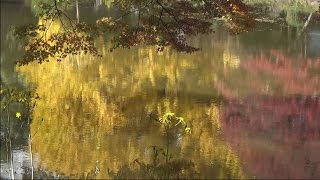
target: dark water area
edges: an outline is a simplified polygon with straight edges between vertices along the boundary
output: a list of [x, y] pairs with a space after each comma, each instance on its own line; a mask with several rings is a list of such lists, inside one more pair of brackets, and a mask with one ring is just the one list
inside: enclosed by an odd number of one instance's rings
[[[110, 43], [105, 36], [96, 39], [96, 45], [103, 56], [99, 58], [88, 55], [69, 56], [61, 62], [57, 62], [53, 59], [42, 64], [34, 63], [19, 67], [14, 62], [23, 55], [23, 44], [10, 33], [11, 27], [29, 22], [42, 23], [34, 16], [32, 6], [21, 3], [1, 3], [1, 85], [11, 85], [21, 89], [34, 88], [40, 97], [31, 115], [32, 148], [35, 178], [57, 177], [82, 178], [93, 172], [96, 178], [112, 178], [115, 172], [137, 171], [137, 169], [125, 169], [126, 165], [137, 167], [136, 161], [148, 163], [152, 161], [152, 146], [165, 147], [166, 137], [160, 124], [153, 118], [173, 111], [178, 116], [183, 117], [191, 127], [192, 133], [187, 135], [177, 129], [170, 138], [170, 153], [173, 159], [182, 159], [193, 163], [192, 169], [196, 178], [227, 178], [231, 179], [260, 178], [277, 178], [320, 179], [320, 31], [319, 24], [311, 25], [308, 31], [299, 36], [300, 29], [280, 24], [260, 23], [256, 30], [238, 35], [230, 35], [221, 21], [214, 22], [215, 34], [190, 38], [190, 43], [202, 49], [198, 52], [187, 54], [179, 53], [169, 48], [157, 54], [155, 47], [137, 47], [129, 49], [118, 49], [109, 53]], [[7, 152], [5, 134], [6, 115], [1, 113], [1, 178], [10, 178], [10, 161], [8, 157], [12, 156], [15, 175], [18, 179], [31, 177], [30, 158], [28, 143], [28, 129], [23, 121], [26, 116], [23, 109], [17, 107], [22, 113], [22, 119], [15, 118], [17, 109], [11, 109], [9, 113], [15, 127], [15, 137], [12, 141], [12, 152]], [[94, 19], [103, 15], [116, 13], [106, 8], [88, 7], [80, 9], [80, 20], [94, 22]], [[58, 23], [54, 22], [48, 34], [53, 33], [63, 27]], [[70, 13], [75, 15], [75, 10], [71, 8]]]

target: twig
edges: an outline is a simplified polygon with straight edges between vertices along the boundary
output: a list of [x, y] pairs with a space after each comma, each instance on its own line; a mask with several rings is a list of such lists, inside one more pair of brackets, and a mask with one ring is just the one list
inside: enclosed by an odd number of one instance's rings
[[53, 22], [55, 18], [58, 13], [56, 11], [53, 17], [52, 16], [51, 22], [50, 22], [48, 27], [46, 29], [44, 35], [44, 36], [46, 40], [46, 35], [48, 30], [51, 26], [51, 25]]
[[74, 25], [78, 24], [72, 20], [64, 11], [60, 10], [59, 11], [68, 19], [71, 26], [73, 29], [73, 25]]
[[69, 32], [65, 26], [60, 16], [58, 14], [58, 17], [62, 25], [63, 29], [67, 32]]
[[[64, 27], [64, 25], [60, 16], [60, 13], [64, 15], [68, 20], [71, 26], [71, 27], [75, 34], [76, 34], [74, 27], [76, 23], [63, 11], [60, 9], [59, 8], [57, 4], [57, 0], [55, 0], [54, 5], [54, 6], [56, 10], [59, 15], [58, 16], [60, 20], [63, 25]], [[65, 27], [63, 28], [67, 31]]]
[[115, 20], [113, 21], [118, 21], [127, 16], [135, 12], [139, 11], [139, 12], [143, 9], [147, 7], [151, 4], [152, 4], [154, 0], [151, 0], [151, 1], [142, 7], [138, 9], [136, 9], [132, 11], [130, 11], [122, 15]]
[[139, 10], [138, 18], [138, 22], [137, 27], [141, 26], [140, 25], [140, 19], [141, 11]]
[[168, 28], [166, 23], [161, 19], [159, 19], [161, 23], [162, 23], [169, 34], [169, 36], [172, 42], [173, 41], [174, 42], [175, 41], [175, 37], [171, 34], [169, 29]]
[[168, 9], [161, 4], [159, 0], [156, 0], [160, 7], [170, 15], [174, 20], [179, 27], [179, 29], [183, 31], [184, 32], [183, 28], [178, 20], [175, 16], [175, 15], [171, 13]]
[[299, 35], [300, 36], [304, 33], [308, 26], [312, 18], [313, 14], [312, 12], [311, 12], [308, 17], [308, 18], [305, 23]]
[[34, 137], [35, 137], [35, 136], [38, 132], [40, 128], [41, 124], [42, 126], [43, 118], [42, 120], [38, 126], [37, 131], [31, 136]]
[[158, 23], [158, 28], [160, 25], [160, 23], [163, 13], [164, 10], [162, 8], [161, 10]]

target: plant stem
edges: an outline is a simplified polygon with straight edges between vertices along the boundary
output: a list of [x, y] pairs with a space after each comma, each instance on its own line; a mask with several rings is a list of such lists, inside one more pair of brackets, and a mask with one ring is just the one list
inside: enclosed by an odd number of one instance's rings
[[[28, 140], [29, 142], [29, 153], [30, 157], [31, 173], [31, 179], [33, 180], [34, 178], [34, 171], [33, 160], [32, 145], [31, 129], [30, 120], [30, 115], [28, 116], [28, 120], [29, 136]], [[31, 108], [30, 104], [28, 102], [28, 107]]]
[[169, 130], [167, 126], [166, 129], [166, 137], [167, 141], [166, 146], [166, 161], [167, 169], [166, 176], [167, 178], [165, 179], [169, 179], [169, 171], [168, 166], [169, 168], [168, 164], [169, 160]]
[[[6, 134], [5, 137], [6, 146], [7, 160], [6, 162], [9, 162], [9, 153], [10, 155], [9, 148], [9, 143], [8, 145], [9, 139], [8, 141], [9, 137], [8, 134]], [[4, 119], [5, 118], [4, 114], [3, 117], [1, 113], [1, 120], [3, 118]], [[7, 128], [5, 129], [7, 129], [6, 133], [9, 133], [8, 132], [8, 122], [7, 124]], [[11, 179], [11, 174], [9, 174], [9, 178]]]
[[32, 145], [31, 134], [29, 131], [29, 152], [30, 156], [31, 170], [31, 179], [33, 180], [34, 178], [34, 171], [33, 160], [32, 149]]
[[12, 153], [13, 155], [11, 140], [11, 138], [9, 138], [9, 142], [11, 155], [10, 158], [11, 156], [11, 163], [10, 161], [11, 167], [11, 175], [12, 179], [15, 179], [14, 175], [13, 162], [13, 158]]
[[10, 158], [10, 165], [11, 173], [10, 178], [12, 179], [16, 179], [14, 178], [14, 174], [13, 159], [12, 146], [11, 142], [10, 127], [10, 119], [9, 110], [9, 106], [8, 104], [7, 113], [7, 129], [9, 142]]
[[169, 135], [167, 131], [166, 133], [166, 137], [167, 141], [166, 146], [166, 163], [168, 163], [169, 159], [168, 160], [169, 154]]

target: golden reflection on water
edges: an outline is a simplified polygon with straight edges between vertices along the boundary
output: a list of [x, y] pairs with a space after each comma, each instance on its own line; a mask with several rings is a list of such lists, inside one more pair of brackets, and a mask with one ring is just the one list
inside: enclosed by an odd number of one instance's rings
[[[220, 107], [219, 93], [226, 98], [243, 97], [251, 97], [262, 94], [267, 96], [296, 94], [307, 95], [319, 95], [320, 79], [316, 71], [320, 66], [320, 59], [297, 59], [285, 55], [282, 51], [272, 50], [269, 55], [260, 54], [246, 57], [239, 47], [239, 39], [231, 36], [223, 37], [221, 33], [216, 39], [209, 40], [204, 37], [198, 37], [193, 43], [203, 44], [204, 50], [193, 54], [180, 54], [168, 49], [161, 53], [156, 53], [154, 48], [146, 47], [140, 47], [129, 50], [117, 50], [112, 53], [107, 52], [108, 46], [102, 37], [96, 41], [99, 51], [103, 53], [103, 58], [95, 58], [85, 55], [71, 56], [58, 63], [53, 59], [46, 63], [41, 64], [33, 63], [22, 67], [18, 67], [18, 71], [24, 76], [26, 82], [35, 86], [41, 99], [37, 103], [32, 116], [33, 120], [31, 127], [32, 134], [36, 134], [33, 138], [34, 155], [39, 156], [39, 165], [51, 172], [56, 172], [71, 177], [77, 178], [98, 167], [100, 171], [97, 178], [108, 178], [107, 168], [115, 172], [122, 166], [131, 163], [136, 159], [146, 162], [150, 161], [151, 145], [164, 147], [166, 141], [161, 128], [153, 119], [155, 114], [161, 115], [168, 112], [173, 112], [187, 120], [192, 129], [193, 134], [180, 137], [178, 132], [172, 140], [170, 150], [174, 158], [182, 158], [192, 160], [203, 178], [243, 178], [247, 175], [243, 170], [240, 160], [234, 150], [238, 148], [247, 152], [248, 147], [229, 147], [235, 145], [223, 135], [222, 124], [225, 120], [222, 115], [228, 106]], [[49, 34], [61, 30], [58, 23], [52, 23], [53, 29]], [[253, 108], [253, 115], [258, 112]], [[242, 98], [238, 102], [242, 106]]]
[[50, 171], [76, 178], [98, 167], [100, 171], [97, 178], [108, 178], [107, 168], [116, 171], [123, 165], [132, 163], [136, 158], [146, 161], [150, 161], [150, 145], [164, 146], [165, 142], [160, 126], [147, 116], [152, 112], [162, 114], [168, 112], [174, 112], [186, 119], [192, 127], [193, 134], [175, 138], [170, 146], [173, 156], [192, 160], [203, 177], [230, 178], [245, 178], [239, 158], [220, 137], [221, 126], [219, 118], [219, 106], [214, 102], [201, 102], [201, 98], [197, 101], [197, 96], [209, 99], [216, 96], [214, 88], [219, 67], [223, 67], [223, 62], [217, 63], [199, 61], [197, 54], [191, 55], [183, 55], [167, 50], [158, 54], [151, 48], [147, 47], [130, 50], [118, 50], [112, 53], [105, 52], [106, 47], [101, 38], [97, 43], [103, 54], [103, 58], [95, 59], [90, 56], [82, 55], [69, 57], [58, 63], [53, 59], [46, 63], [40, 64], [34, 63], [18, 68], [28, 82], [37, 88], [37, 92], [41, 98], [37, 103], [32, 115], [31, 134], [36, 134], [33, 138], [33, 154], [39, 156], [39, 166]]
[[[82, 174], [88, 172], [98, 166], [102, 170], [98, 177], [107, 177], [106, 170], [109, 168], [115, 171], [122, 165], [132, 163], [136, 158], [149, 160], [145, 153], [149, 146], [156, 145], [162, 146], [165, 142], [159, 133], [160, 129], [155, 121], [149, 122], [146, 113], [156, 110], [160, 114], [167, 112], [176, 112], [190, 122], [193, 132], [192, 137], [182, 137], [180, 145], [174, 154], [181, 155], [190, 158], [201, 169], [207, 168], [209, 176], [210, 166], [218, 162], [226, 168], [222, 171], [215, 174], [220, 177], [244, 177], [239, 160], [227, 145], [219, 139], [219, 133], [221, 126], [219, 120], [219, 110], [216, 104], [205, 105], [201, 104], [191, 105], [189, 95], [178, 95], [178, 82], [183, 82], [187, 78], [184, 70], [189, 68], [186, 61], [179, 65], [175, 58], [166, 60], [168, 51], [159, 56], [155, 55], [147, 48], [138, 50], [138, 56], [141, 62], [132, 62], [129, 53], [127, 58], [123, 57], [117, 58], [112, 54], [106, 55], [104, 60], [90, 59], [90, 56], [71, 57], [60, 63], [54, 61], [40, 65], [35, 63], [18, 69], [24, 74], [27, 81], [35, 85], [41, 98], [33, 112], [33, 122], [31, 128], [32, 134], [38, 132], [33, 141], [34, 153], [40, 156], [40, 164], [52, 172], [57, 172], [77, 177]], [[160, 92], [171, 94], [169, 98], [165, 98]], [[158, 94], [153, 93], [154, 89], [159, 90]], [[142, 130], [138, 128], [150, 128], [150, 130]], [[157, 60], [151, 61], [157, 56]], [[120, 129], [117, 133], [114, 129]], [[142, 138], [137, 134], [142, 134]]]

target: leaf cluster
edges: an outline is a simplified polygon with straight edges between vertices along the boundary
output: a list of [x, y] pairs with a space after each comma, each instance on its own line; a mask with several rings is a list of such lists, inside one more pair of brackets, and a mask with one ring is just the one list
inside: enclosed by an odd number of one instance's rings
[[14, 87], [2, 87], [2, 85], [0, 89], [1, 101], [1, 111], [3, 111], [7, 109], [12, 104], [16, 103], [24, 105], [30, 105], [30, 102], [33, 100], [39, 99], [39, 97], [37, 93], [34, 93], [34, 91], [28, 90], [20, 90]]
[[73, 55], [79, 54], [83, 52], [85, 54], [90, 53], [97, 56], [101, 56], [100, 55], [94, 45], [94, 43], [90, 37], [86, 35], [78, 35], [73, 33], [67, 32], [61, 33], [55, 33], [51, 34], [47, 40], [41, 37], [37, 37], [31, 38], [26, 47], [25, 53], [23, 58], [17, 63], [20, 65], [25, 65], [33, 61], [37, 61], [39, 64], [45, 61], [49, 61], [49, 57], [56, 58], [59, 62], [70, 54]]
[[[159, 0], [143, 1], [115, 0], [114, 5], [126, 12], [121, 17], [117, 18], [113, 21], [113, 24], [118, 27], [117, 30], [121, 29], [121, 31], [116, 34], [113, 40], [113, 49], [121, 47], [128, 48], [139, 44], [148, 45], [156, 45], [159, 51], [163, 50], [165, 46], [170, 46], [180, 52], [184, 52], [191, 53], [200, 49], [187, 44], [187, 37], [202, 34], [207, 34], [213, 32], [211, 28], [213, 18], [220, 17], [224, 18], [228, 23], [232, 33], [239, 33], [247, 30], [253, 26], [253, 20], [249, 15], [247, 7], [240, 0], [226, 0], [186, 1], [163, 1]], [[122, 26], [127, 23], [118, 23], [121, 22], [126, 22], [125, 16], [129, 15], [131, 13], [138, 13], [137, 26]]]
[[[162, 51], [165, 47], [170, 46], [174, 49], [180, 52], [191, 53], [200, 49], [191, 45], [187, 41], [187, 37], [194, 36], [200, 34], [213, 33], [212, 24], [214, 18], [221, 18], [225, 19], [229, 26], [232, 33], [238, 33], [249, 30], [253, 24], [253, 20], [249, 13], [247, 6], [240, 0], [204, 0], [200, 1], [190, 0], [173, 1], [165, 0], [116, 0], [112, 1], [112, 6], [119, 10], [123, 14], [118, 17], [105, 17], [98, 19], [95, 24], [91, 24], [74, 22], [61, 8], [63, 3], [69, 2], [55, 0], [52, 4], [46, 3], [42, 3], [43, 13], [38, 16], [52, 22], [51, 23], [39, 26], [31, 25], [22, 27], [16, 31], [18, 35], [30, 36], [27, 44], [26, 53], [20, 63], [22, 65], [35, 61], [41, 63], [48, 60], [49, 57], [55, 57], [59, 60], [63, 59], [69, 54], [90, 53], [95, 55], [99, 55], [93, 43], [95, 37], [105, 34], [112, 34], [112, 46], [110, 52], [117, 48], [128, 48], [139, 45], [147, 45], [156, 46], [158, 51]], [[54, 20], [59, 20], [65, 30], [52, 35], [48, 38], [44, 36]]]
[[165, 127], [166, 131], [171, 129], [179, 125], [179, 124], [183, 126], [185, 132], [187, 133], [191, 133], [191, 128], [187, 126], [187, 124], [184, 118], [176, 116], [174, 113], [167, 113], [162, 116], [163, 117], [158, 118], [158, 121]]

